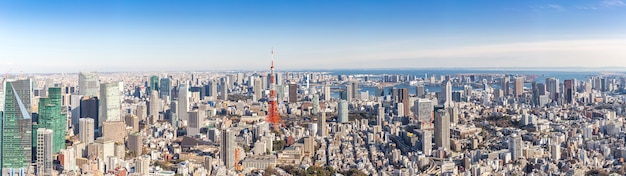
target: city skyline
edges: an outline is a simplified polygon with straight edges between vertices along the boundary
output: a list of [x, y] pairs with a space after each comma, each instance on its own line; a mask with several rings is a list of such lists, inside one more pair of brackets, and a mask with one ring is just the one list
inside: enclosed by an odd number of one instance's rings
[[154, 1], [149, 2], [107, 1], [76, 2], [72, 1], [0, 1], [0, 55], [3, 61], [0, 66], [12, 74], [23, 73], [48, 73], [90, 71], [107, 72], [130, 71], [247, 70], [266, 70], [271, 48], [276, 48], [277, 67], [286, 70], [315, 69], [447, 68], [588, 67], [626, 67], [626, 52], [621, 50], [626, 44], [626, 22], [619, 19], [626, 14], [626, 2], [619, 0], [602, 0], [598, 1], [486, 1], [474, 2], [452, 1], [441, 2], [403, 1], [388, 2], [368, 1], [286, 1], [188, 2]]

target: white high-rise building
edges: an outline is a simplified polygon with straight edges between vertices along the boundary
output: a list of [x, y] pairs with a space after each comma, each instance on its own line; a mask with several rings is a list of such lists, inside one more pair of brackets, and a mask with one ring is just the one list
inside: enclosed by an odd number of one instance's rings
[[521, 136], [520, 136], [517, 134], [513, 134], [509, 137], [508, 144], [509, 150], [511, 154], [512, 160], [515, 161], [522, 157], [522, 150], [523, 146]]
[[161, 110], [161, 101], [156, 90], [152, 90], [150, 94], [149, 105], [149, 112], [148, 116], [151, 116], [151, 118], [149, 118], [150, 124], [152, 124], [156, 123], [156, 122], [159, 117], [159, 113]]
[[149, 174], [150, 166], [150, 157], [146, 155], [145, 155], [135, 160], [135, 172], [141, 174], [141, 175], [145, 175]]
[[121, 93], [119, 90], [119, 84], [115, 83], [104, 83], [100, 85], [99, 120], [99, 124], [105, 121], [121, 121]]
[[79, 140], [84, 143], [87, 144], [93, 143], [95, 139], [94, 136], [94, 123], [95, 123], [93, 118], [82, 118], [80, 119], [79, 120]]
[[330, 86], [331, 85], [328, 84], [324, 85], [323, 89], [324, 95], [324, 101], [330, 101], [331, 97], [331, 91]]
[[187, 135], [189, 136], [193, 136], [200, 133], [200, 129], [202, 128], [204, 121], [204, 116], [203, 118], [204, 113], [200, 113], [198, 110], [194, 110], [189, 112], [188, 113], [188, 118]]
[[222, 138], [220, 148], [220, 158], [226, 167], [229, 169], [233, 168], [235, 165], [235, 150], [236, 144], [234, 140], [235, 136], [235, 133], [229, 129], [222, 131]]
[[444, 84], [444, 87], [442, 87], [441, 92], [443, 94], [444, 98], [444, 103], [443, 105], [447, 108], [455, 106], [452, 100], [452, 85], [450, 81], [448, 80], [446, 80]]
[[178, 117], [179, 119], [184, 121], [188, 120], [188, 116], [187, 112], [189, 111], [189, 99], [187, 82], [185, 81], [184, 81], [179, 85], [178, 104]]
[[100, 87], [98, 77], [96, 73], [88, 72], [80, 72], [79, 75], [79, 91], [78, 91], [80, 95], [96, 97], [100, 96], [99, 95], [99, 90], [98, 90]]
[[37, 175], [52, 175], [53, 167], [53, 150], [52, 146], [53, 142], [53, 131], [49, 129], [39, 128], [37, 131], [36, 161], [37, 165]]

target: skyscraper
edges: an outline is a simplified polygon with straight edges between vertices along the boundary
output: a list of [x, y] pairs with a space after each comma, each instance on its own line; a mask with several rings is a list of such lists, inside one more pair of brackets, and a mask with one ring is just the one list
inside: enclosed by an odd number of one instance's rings
[[319, 96], [318, 94], [314, 94], [313, 97], [313, 105], [312, 112], [310, 113], [314, 114], [318, 114], [318, 113], [320, 110], [319, 100]]
[[148, 116], [152, 118], [149, 119], [150, 123], [150, 124], [154, 124], [159, 117], [159, 113], [161, 110], [161, 100], [160, 100], [156, 90], [152, 90], [150, 95], [149, 104], [149, 112]]
[[441, 90], [441, 93], [444, 97], [443, 101], [443, 105], [447, 108], [448, 107], [453, 107], [454, 105], [453, 101], [452, 100], [452, 86], [450, 81], [448, 80], [447, 79], [444, 83], [444, 85]]
[[424, 85], [420, 84], [416, 86], [416, 95], [418, 98], [422, 98], [424, 97], [426, 92], [425, 91]]
[[164, 99], [168, 96], [171, 97], [172, 83], [170, 78], [165, 77], [160, 79], [159, 88], [159, 90], [160, 98]]
[[226, 101], [228, 100], [228, 92], [229, 86], [227, 77], [223, 79], [220, 85], [221, 87], [221, 100]]
[[0, 122], [0, 126], [3, 128], [0, 131], [2, 139], [0, 140], [1, 144], [0, 161], [4, 173], [5, 169], [24, 169], [28, 167], [31, 162], [32, 156], [32, 125], [31, 112], [32, 86], [32, 82], [29, 78], [24, 80], [8, 81], [5, 85], [5, 110], [3, 119]]
[[353, 93], [353, 89], [352, 86], [354, 86], [350, 83], [349, 82], [346, 86], [345, 93], [345, 100], [349, 102], [352, 102], [353, 97], [354, 97]]
[[177, 112], [178, 114], [178, 118], [181, 120], [188, 120], [187, 116], [188, 114], [187, 113], [189, 110], [189, 100], [188, 89], [186, 81], [183, 81], [180, 85], [179, 83], [178, 106]]
[[92, 118], [81, 118], [79, 121], [79, 140], [84, 143], [87, 144], [93, 143], [95, 139], [94, 134], [95, 133], [94, 130], [95, 124], [94, 126], [95, 120]]
[[351, 87], [350, 85], [350, 90], [349, 90], [351, 93], [352, 97], [350, 98], [355, 99], [357, 99], [358, 98], [360, 93], [359, 90], [359, 86], [357, 81], [351, 81], [350, 83]]
[[410, 107], [409, 100], [410, 102], [409, 92], [407, 88], [399, 88], [401, 89], [397, 89], [394, 91], [395, 93], [394, 97], [396, 97], [396, 101], [397, 105], [401, 105], [403, 107], [398, 109], [402, 109], [403, 114], [400, 116], [408, 116], [410, 113]]
[[414, 103], [415, 105], [416, 110], [414, 110], [414, 113], [416, 113], [417, 120], [422, 124], [422, 128], [432, 128], [433, 114], [434, 105], [433, 104], [431, 100], [427, 99], [419, 99]]
[[236, 144], [234, 140], [235, 136], [235, 133], [229, 129], [225, 129], [227, 130], [222, 130], [222, 136], [220, 148], [220, 158], [226, 167], [229, 169], [233, 168], [235, 165], [235, 150]]
[[323, 90], [324, 94], [324, 101], [330, 101], [331, 97], [331, 91], [330, 86], [331, 85], [328, 84], [324, 85], [323, 89], [325, 90]]
[[152, 90], [157, 91], [157, 94], [159, 89], [160, 89], [159, 85], [159, 81], [160, 81], [158, 76], [155, 75], [150, 77], [150, 84], [149, 86], [151, 91], [149, 92], [152, 93], [153, 93]]
[[100, 91], [99, 114], [98, 123], [101, 124], [105, 121], [121, 121], [121, 108], [120, 104], [121, 102], [120, 97], [121, 99], [121, 94], [117, 83], [103, 83], [100, 87]]
[[317, 131], [319, 136], [322, 137], [324, 137], [328, 135], [326, 123], [326, 114], [325, 112], [321, 112], [318, 118], [318, 126], [319, 130]]
[[289, 86], [289, 103], [296, 103], [297, 101], [297, 96], [298, 98], [297, 91], [297, 84], [293, 83], [290, 83]]
[[509, 138], [508, 143], [509, 150], [511, 154], [512, 160], [515, 161], [522, 157], [522, 140], [520, 136], [516, 134], [512, 134]]
[[80, 112], [80, 118], [92, 118], [94, 121], [93, 126], [94, 124], [94, 130], [98, 132], [100, 128], [101, 130], [101, 124], [99, 118], [99, 101], [97, 97], [93, 97], [85, 96], [81, 99]]
[[139, 133], [130, 133], [128, 137], [127, 147], [128, 147], [130, 152], [137, 156], [141, 155], [143, 151], [143, 138], [141, 134]]
[[523, 92], [524, 82], [524, 77], [515, 77], [514, 80], [514, 94], [516, 97], [521, 96]]
[[559, 80], [555, 78], [546, 78], [545, 84], [546, 88], [547, 91], [550, 92], [550, 99], [555, 101], [560, 97]]
[[80, 72], [79, 75], [79, 94], [81, 95], [94, 97], [95, 96], [99, 96], [99, 89], [100, 87], [98, 77], [96, 73], [88, 72]]
[[[54, 131], [53, 137], [54, 139], [53, 148], [53, 152], [56, 153], [65, 148], [65, 139], [66, 133], [67, 121], [66, 115], [61, 113], [61, 88], [57, 87], [48, 88], [48, 98], [39, 98], [39, 111], [38, 120], [36, 125], [33, 129], [43, 128], [48, 129]], [[37, 144], [37, 131], [32, 131], [34, 132], [33, 137], [34, 135], [33, 145], [36, 146]]]
[[262, 98], [262, 91], [263, 89], [262, 84], [260, 79], [256, 78], [255, 77], [254, 82], [253, 90], [254, 94], [253, 101], [257, 101]]
[[448, 112], [444, 109], [440, 109], [436, 111], [435, 116], [435, 144], [437, 148], [443, 148], [446, 150], [450, 150], [450, 118]]
[[341, 100], [338, 105], [338, 112], [337, 123], [343, 123], [348, 122], [349, 115], [348, 102], [345, 100]]
[[564, 101], [562, 101], [566, 104], [573, 104], [575, 99], [575, 80], [564, 80], [564, 88], [563, 97]]
[[507, 75], [505, 75], [501, 80], [501, 88], [503, 91], [505, 96], [509, 95], [510, 94], [510, 90], [509, 86], [510, 82], [510, 77]]
[[54, 140], [53, 135], [53, 130], [42, 128], [37, 128], [37, 134], [36, 157], [36, 161], [37, 169], [36, 171], [37, 175], [52, 175], [53, 165], [53, 144]]
[[203, 114], [205, 113], [199, 113], [199, 111], [198, 110], [188, 111], [188, 118], [187, 135], [189, 136], [193, 136], [199, 133], [200, 133], [200, 129], [201, 129], [204, 122], [204, 119]]

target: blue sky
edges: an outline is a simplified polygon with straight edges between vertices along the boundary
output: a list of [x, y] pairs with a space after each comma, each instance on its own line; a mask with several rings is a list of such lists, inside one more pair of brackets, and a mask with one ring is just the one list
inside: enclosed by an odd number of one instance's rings
[[267, 68], [271, 58], [270, 51], [273, 46], [276, 51], [276, 66], [281, 69], [402, 68], [463, 67], [585, 67], [626, 66], [626, 3], [621, 0], [573, 0], [551, 1], [544, 0], [414, 1], [323, 0], [309, 1], [160, 1], [156, 0], [116, 1], [29, 1], [7, 0], [0, 2], [0, 69], [5, 70], [32, 72], [123, 71], [247, 70]]

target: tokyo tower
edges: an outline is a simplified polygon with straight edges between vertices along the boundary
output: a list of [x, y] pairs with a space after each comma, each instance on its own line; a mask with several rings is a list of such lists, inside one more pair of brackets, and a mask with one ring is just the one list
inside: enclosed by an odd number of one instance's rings
[[277, 131], [282, 123], [282, 121], [278, 113], [277, 100], [275, 86], [275, 79], [276, 81], [274, 70], [274, 52], [273, 48], [271, 52], [272, 56], [272, 59], [270, 79], [270, 87], [269, 104], [268, 117], [267, 115], [266, 121], [273, 125], [274, 129]]

